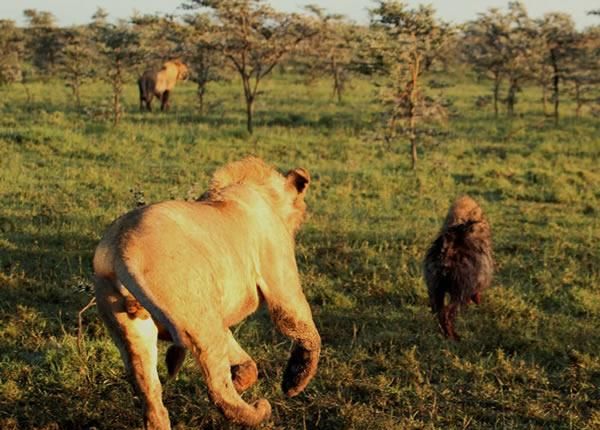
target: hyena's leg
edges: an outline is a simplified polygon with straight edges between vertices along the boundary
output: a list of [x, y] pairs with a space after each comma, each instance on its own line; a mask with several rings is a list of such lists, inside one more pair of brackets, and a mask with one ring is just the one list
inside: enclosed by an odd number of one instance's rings
[[97, 278], [95, 284], [95, 290], [98, 310], [120, 352], [127, 371], [132, 380], [134, 387], [143, 401], [144, 411], [144, 428], [149, 429], [170, 429], [170, 423], [167, 411], [162, 402], [161, 386], [157, 370], [157, 340], [158, 330], [151, 317], [145, 310], [138, 312], [134, 315], [128, 313], [126, 299], [109, 280]]
[[460, 340], [460, 336], [456, 332], [454, 329], [454, 323], [458, 309], [459, 304], [451, 302], [451, 303], [447, 305], [442, 308], [438, 315], [440, 326], [444, 335], [450, 339], [458, 341]]
[[[237, 392], [232, 378], [231, 365], [229, 359], [229, 332], [226, 328], [220, 329], [212, 324], [206, 328], [207, 322], [207, 315], [203, 315], [203, 321], [199, 321], [183, 331], [187, 345], [201, 367], [207, 383], [209, 394], [212, 400], [227, 418], [237, 423], [248, 426], [253, 426], [257, 425], [269, 417], [271, 412], [271, 407], [267, 399], [261, 399], [250, 405], [243, 400]], [[214, 318], [208, 318], [211, 321], [217, 322], [219, 317], [215, 314]]]
[[233, 336], [230, 330], [228, 330], [228, 356], [231, 367], [231, 372], [234, 386], [239, 393], [243, 392], [255, 383], [258, 377], [258, 371], [256, 363], [238, 343]]

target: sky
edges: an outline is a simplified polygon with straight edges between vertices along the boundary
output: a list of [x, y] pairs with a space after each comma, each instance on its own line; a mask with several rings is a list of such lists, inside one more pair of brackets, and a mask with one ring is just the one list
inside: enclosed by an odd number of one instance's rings
[[[0, 19], [11, 19], [16, 21], [19, 25], [23, 25], [22, 11], [29, 8], [50, 11], [58, 18], [59, 25], [65, 26], [89, 22], [91, 16], [99, 5], [108, 11], [111, 18], [128, 18], [135, 10], [142, 13], [182, 13], [179, 7], [183, 0], [19, 0], [0, 0]], [[586, 16], [587, 11], [600, 8], [600, 2], [596, 0], [524, 0], [531, 17], [539, 17], [548, 12], [567, 12], [572, 16], [578, 28], [582, 29], [589, 25], [600, 24], [600, 18], [596, 16]], [[405, 2], [413, 7], [421, 3], [431, 3], [437, 11], [439, 18], [458, 23], [476, 18], [477, 14], [491, 7], [505, 8], [509, 0], [429, 0], [423, 1], [409, 0]], [[318, 4], [333, 13], [340, 13], [360, 23], [368, 23], [368, 11], [375, 3], [371, 0], [268, 0], [276, 9], [289, 12], [301, 11], [305, 4]]]

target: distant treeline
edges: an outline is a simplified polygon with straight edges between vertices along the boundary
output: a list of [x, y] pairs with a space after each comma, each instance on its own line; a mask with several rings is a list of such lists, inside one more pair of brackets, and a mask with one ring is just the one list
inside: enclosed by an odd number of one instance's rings
[[[445, 117], [444, 100], [433, 98], [430, 89], [444, 83], [421, 80], [425, 72], [444, 70], [454, 66], [468, 66], [480, 78], [490, 78], [490, 94], [481, 96], [476, 102], [481, 106], [490, 105], [498, 117], [502, 103], [508, 116], [514, 114], [519, 92], [525, 84], [540, 85], [542, 109], [558, 123], [561, 98], [567, 95], [574, 101], [578, 116], [586, 105], [593, 114], [599, 112], [600, 52], [600, 23], [582, 30], [577, 30], [571, 17], [564, 13], [548, 13], [538, 19], [531, 18], [521, 2], [510, 2], [505, 10], [493, 8], [479, 14], [477, 19], [460, 25], [451, 25], [438, 18], [430, 5], [412, 9], [400, 1], [382, 0], [374, 2], [369, 25], [360, 25], [313, 5], [307, 6], [304, 14], [278, 12], [263, 0], [191, 0], [182, 5], [185, 12], [180, 15], [138, 15], [112, 24], [104, 10], [98, 8], [88, 25], [60, 28], [51, 12], [28, 9], [23, 12], [28, 24], [22, 28], [9, 20], [0, 20], [0, 85], [59, 77], [72, 89], [74, 103], [81, 106], [80, 89], [90, 79], [103, 79], [113, 87], [112, 107], [114, 123], [118, 123], [121, 113], [120, 99], [124, 82], [131, 82], [146, 68], [160, 66], [164, 61], [177, 58], [186, 63], [197, 86], [198, 108], [203, 113], [208, 84], [235, 75], [240, 77], [246, 106], [248, 131], [252, 132], [253, 113], [261, 82], [277, 66], [293, 70], [306, 78], [307, 83], [324, 76], [331, 80], [332, 97], [341, 103], [352, 76], [359, 74], [375, 75], [381, 78], [381, 93], [390, 140], [399, 132], [416, 142], [421, 119]], [[599, 16], [600, 10], [587, 12]]]

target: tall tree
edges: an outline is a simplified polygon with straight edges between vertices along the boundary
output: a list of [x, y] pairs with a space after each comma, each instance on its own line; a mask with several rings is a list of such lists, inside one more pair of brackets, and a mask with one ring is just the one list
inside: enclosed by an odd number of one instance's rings
[[243, 93], [246, 106], [247, 128], [249, 133], [253, 133], [253, 121], [255, 105], [261, 83], [282, 60], [303, 41], [314, 35], [316, 31], [305, 18], [297, 14], [289, 14], [278, 12], [261, 0], [191, 0], [192, 5], [207, 7], [211, 10], [216, 20], [218, 31], [216, 39], [219, 49], [230, 66], [239, 74], [243, 88]]
[[549, 69], [552, 88], [553, 113], [555, 124], [558, 124], [559, 118], [560, 90], [560, 84], [565, 78], [566, 68], [573, 55], [577, 38], [577, 34], [573, 20], [569, 15], [562, 13], [549, 13], [544, 15], [542, 19], [538, 21], [539, 29], [543, 45], [544, 53], [542, 57], [541, 72], [544, 73]]
[[568, 88], [575, 101], [576, 106], [575, 111], [575, 115], [579, 118], [583, 106], [592, 103], [600, 104], [600, 25], [589, 27], [582, 32], [577, 34], [577, 39], [574, 46], [570, 51], [570, 58], [566, 63], [564, 74], [564, 79], [568, 85]]
[[492, 80], [492, 90], [494, 111], [494, 115], [498, 117], [501, 84], [503, 80], [503, 67], [506, 55], [505, 50], [505, 45], [510, 29], [510, 23], [506, 16], [501, 13], [498, 9], [492, 8], [486, 13], [480, 13], [478, 19], [467, 23], [464, 30], [465, 34], [464, 52], [468, 62], [473, 66], [476, 72], [480, 75], [488, 77]]
[[0, 85], [16, 82], [20, 82], [22, 78], [22, 61], [24, 53], [24, 45], [23, 34], [15, 25], [14, 21], [8, 20], [0, 20]]
[[342, 102], [343, 94], [351, 76], [352, 69], [355, 65], [356, 54], [359, 48], [360, 42], [364, 35], [361, 27], [345, 21], [343, 15], [325, 13], [324, 9], [316, 5], [310, 5], [305, 8], [314, 14], [317, 20], [318, 33], [306, 45], [306, 49], [300, 54], [307, 65], [308, 72], [311, 77], [327, 75], [331, 77], [332, 83], [332, 96], [337, 98], [338, 103]]
[[61, 29], [56, 27], [56, 19], [52, 13], [45, 11], [38, 11], [34, 9], [26, 9], [23, 13], [28, 25], [25, 31], [26, 41], [26, 52], [36, 72], [40, 74], [42, 78], [46, 79], [55, 74], [58, 64], [58, 58], [63, 42], [62, 38], [63, 34]]
[[147, 14], [145, 15], [134, 15], [131, 20], [132, 25], [132, 29], [139, 37], [139, 42], [141, 46], [146, 54], [144, 61], [161, 65], [166, 61], [181, 57], [183, 54], [184, 38], [184, 23], [180, 21], [177, 17], [170, 15]]
[[113, 124], [117, 126], [122, 116], [122, 109], [121, 100], [124, 82], [130, 70], [140, 63], [145, 54], [140, 44], [139, 35], [130, 28], [129, 24], [120, 21], [117, 25], [106, 22], [106, 13], [100, 8], [93, 17], [93, 22], [91, 26], [93, 37], [100, 55], [100, 76], [112, 86], [112, 97]]
[[424, 120], [445, 117], [444, 107], [439, 101], [427, 96], [422, 82], [425, 69], [439, 58], [445, 43], [453, 30], [449, 25], [436, 19], [434, 9], [430, 6], [420, 6], [416, 9], [410, 9], [402, 2], [391, 0], [379, 0], [377, 7], [371, 10], [371, 20], [374, 31], [381, 30], [386, 37], [377, 39], [380, 44], [373, 49], [383, 58], [388, 70], [390, 82], [383, 95], [389, 107], [388, 125], [392, 138], [399, 129], [410, 141], [412, 168], [416, 170], [419, 124]]
[[91, 39], [91, 35], [89, 29], [85, 27], [72, 27], [64, 30], [63, 37], [64, 37], [63, 48], [59, 54], [58, 63], [58, 67], [61, 75], [66, 82], [66, 84], [72, 91], [73, 97], [75, 98], [77, 107], [81, 107], [80, 89], [84, 82], [91, 78], [94, 70], [94, 61], [96, 54]]
[[508, 116], [512, 116], [517, 102], [517, 93], [521, 91], [523, 83], [535, 76], [538, 67], [541, 61], [542, 49], [541, 41], [534, 21], [529, 17], [526, 9], [523, 3], [519, 1], [509, 2], [508, 11], [508, 15], [511, 25], [505, 45], [506, 52], [506, 56], [503, 67], [508, 83], [506, 102]]
[[466, 39], [465, 45], [467, 57], [478, 72], [489, 73], [493, 80], [494, 115], [498, 116], [498, 107], [500, 87], [503, 80], [507, 80], [507, 94], [504, 100], [506, 104], [507, 113], [512, 117], [517, 101], [517, 94], [521, 89], [524, 82], [535, 77], [540, 63], [540, 57], [543, 50], [535, 22], [529, 16], [523, 3], [516, 1], [508, 3], [508, 11], [504, 14], [497, 9], [493, 8], [486, 13], [480, 14], [477, 20], [468, 23], [465, 31]]
[[209, 83], [223, 79], [221, 70], [225, 65], [223, 56], [219, 50], [218, 35], [217, 28], [208, 15], [204, 14], [188, 15], [185, 19], [187, 25], [187, 36], [181, 39], [185, 41], [184, 51], [186, 59], [191, 70], [191, 80], [197, 84], [197, 97], [200, 114], [204, 114], [205, 108], [205, 97]]

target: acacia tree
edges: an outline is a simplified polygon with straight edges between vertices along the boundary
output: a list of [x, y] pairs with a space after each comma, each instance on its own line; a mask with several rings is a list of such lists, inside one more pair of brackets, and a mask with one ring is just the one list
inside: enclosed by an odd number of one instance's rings
[[[566, 68], [571, 60], [575, 47], [577, 36], [574, 23], [572, 19], [569, 15], [562, 13], [549, 13], [544, 15], [542, 19], [538, 21], [539, 31], [543, 45], [544, 52], [541, 65], [541, 71], [544, 75], [550, 69], [549, 81], [550, 79], [552, 86], [552, 99], [554, 107], [553, 113], [555, 124], [558, 124], [559, 118], [560, 88], [560, 84], [565, 78], [565, 74]], [[545, 81], [549, 80], [544, 76]]]
[[132, 29], [139, 37], [139, 44], [143, 49], [145, 54], [144, 61], [161, 65], [166, 61], [183, 56], [184, 37], [186, 36], [184, 29], [186, 25], [173, 15], [146, 14], [148, 15], [134, 15], [131, 20], [132, 25]]
[[83, 84], [92, 77], [96, 52], [93, 47], [91, 40], [91, 35], [88, 28], [84, 27], [72, 27], [65, 30], [63, 35], [64, 39], [63, 48], [59, 55], [58, 62], [58, 66], [60, 73], [65, 80], [67, 87], [71, 88], [74, 99], [75, 97], [77, 108], [81, 107], [80, 89]]
[[308, 68], [310, 77], [328, 75], [332, 78], [332, 96], [337, 98], [338, 103], [342, 102], [343, 93], [350, 79], [352, 69], [355, 64], [355, 59], [361, 39], [364, 34], [358, 26], [344, 21], [344, 16], [336, 14], [327, 14], [324, 9], [316, 5], [310, 5], [305, 8], [313, 13], [317, 20], [317, 26], [318, 32], [305, 47], [302, 57]]
[[24, 42], [22, 33], [15, 25], [14, 21], [8, 20], [0, 20], [0, 85], [13, 83], [21, 81], [22, 77], [22, 58], [24, 54]]
[[564, 79], [568, 85], [568, 88], [575, 101], [575, 115], [579, 118], [583, 106], [595, 102], [600, 102], [600, 96], [598, 92], [598, 88], [600, 84], [600, 26], [588, 27], [584, 32], [578, 34], [574, 46], [570, 51], [570, 57], [566, 64], [564, 71]]
[[535, 22], [529, 17], [523, 4], [519, 2], [510, 2], [506, 14], [495, 8], [489, 9], [487, 13], [480, 14], [477, 20], [468, 23], [465, 29], [465, 41], [466, 57], [478, 73], [488, 75], [493, 80], [493, 90], [494, 112], [498, 117], [498, 103], [500, 99], [500, 92], [502, 81], [507, 80], [507, 94], [504, 100], [508, 114], [512, 116], [517, 102], [517, 94], [526, 80], [533, 78], [539, 73], [540, 56], [543, 51]]
[[100, 56], [100, 77], [112, 86], [112, 97], [113, 124], [117, 125], [121, 119], [122, 113], [121, 97], [123, 90], [123, 84], [129, 70], [133, 69], [145, 57], [144, 52], [140, 45], [139, 35], [131, 29], [127, 23], [121, 21], [117, 25], [106, 22], [106, 13], [100, 8], [93, 17], [93, 22], [91, 26], [96, 47]]
[[185, 56], [189, 64], [191, 71], [191, 80], [197, 84], [197, 97], [200, 114], [204, 114], [205, 98], [209, 82], [220, 81], [223, 77], [220, 72], [224, 65], [224, 59], [218, 48], [218, 33], [217, 28], [208, 15], [204, 14], [195, 14], [186, 16], [185, 21], [188, 24], [186, 28], [187, 34], [183, 37]]
[[480, 13], [477, 20], [472, 21], [467, 24], [464, 31], [465, 35], [464, 52], [468, 62], [472, 65], [477, 73], [491, 78], [492, 82], [492, 89], [494, 112], [496, 118], [500, 109], [498, 107], [500, 95], [500, 90], [503, 78], [503, 66], [506, 56], [504, 47], [509, 31], [509, 20], [498, 9], [492, 8], [486, 13]]
[[444, 107], [439, 101], [426, 96], [422, 82], [422, 77], [426, 67], [438, 59], [449, 36], [453, 31], [449, 25], [436, 19], [434, 9], [430, 6], [420, 6], [416, 9], [408, 9], [404, 2], [379, 0], [379, 5], [371, 11], [371, 20], [374, 31], [382, 31], [385, 37], [372, 39], [379, 42], [373, 49], [383, 58], [383, 62], [387, 67], [390, 83], [386, 88], [383, 97], [389, 108], [387, 125], [393, 139], [399, 129], [410, 141], [412, 168], [416, 169], [417, 160], [418, 126], [424, 119], [435, 119], [445, 116]]
[[56, 19], [52, 13], [45, 11], [38, 11], [34, 9], [26, 9], [23, 13], [28, 25], [25, 31], [26, 43], [26, 53], [30, 62], [36, 71], [45, 79], [56, 73], [58, 62], [58, 58], [63, 42], [62, 36], [63, 36], [62, 30], [56, 27]]
[[541, 61], [542, 45], [534, 21], [528, 16], [527, 11], [523, 3], [517, 1], [515, 2], [509, 2], [508, 11], [508, 15], [511, 25], [505, 44], [506, 56], [503, 65], [503, 69], [508, 81], [508, 85], [506, 101], [507, 112], [510, 117], [514, 114], [514, 109], [517, 102], [517, 92], [521, 91], [522, 85], [525, 81], [535, 76], [538, 66]]
[[316, 31], [305, 18], [297, 14], [287, 14], [278, 12], [260, 0], [191, 0], [192, 5], [208, 7], [216, 19], [217, 31], [215, 38], [218, 48], [230, 66], [238, 73], [242, 82], [244, 99], [246, 104], [247, 130], [251, 135], [253, 131], [253, 119], [255, 104], [259, 91], [260, 84], [264, 78], [270, 74], [274, 67], [278, 64], [303, 41], [316, 34]]

